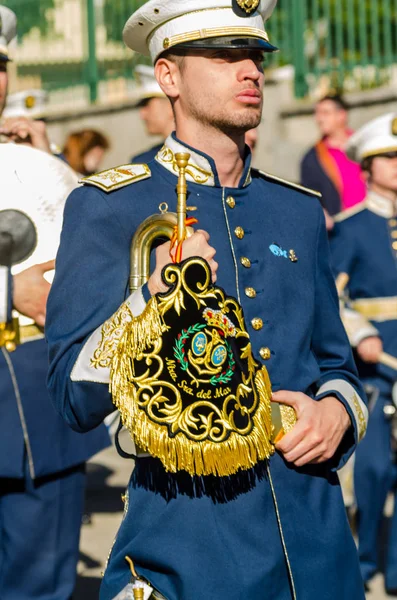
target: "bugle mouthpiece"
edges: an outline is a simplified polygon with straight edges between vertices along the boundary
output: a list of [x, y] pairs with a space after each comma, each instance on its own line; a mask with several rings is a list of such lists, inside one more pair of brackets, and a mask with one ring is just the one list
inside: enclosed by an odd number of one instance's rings
[[178, 168], [178, 169], [185, 168], [187, 167], [190, 157], [190, 153], [186, 153], [182, 152], [184, 153], [176, 153], [175, 156], [176, 161]]

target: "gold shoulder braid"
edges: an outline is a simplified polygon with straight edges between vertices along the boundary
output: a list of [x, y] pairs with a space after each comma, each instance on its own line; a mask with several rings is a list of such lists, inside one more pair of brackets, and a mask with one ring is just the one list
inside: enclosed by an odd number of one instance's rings
[[[114, 403], [120, 411], [123, 423], [139, 447], [160, 459], [167, 471], [174, 472], [185, 470], [191, 475], [230, 475], [241, 469], [249, 469], [259, 461], [269, 458], [274, 452], [273, 439], [280, 429], [272, 425], [271, 386], [266, 367], [260, 368], [252, 354], [250, 339], [245, 326], [242, 308], [235, 299], [227, 296], [221, 288], [212, 285], [210, 268], [204, 260], [195, 257], [181, 263], [168, 265], [163, 272], [164, 282], [171, 287], [167, 293], [154, 295], [139, 318], [125, 319], [125, 305], [121, 308], [122, 314], [114, 317], [118, 332], [116, 348], [112, 351], [110, 386]], [[109, 341], [105, 335], [96, 354], [98, 359]], [[291, 409], [280, 416], [293, 424]]]

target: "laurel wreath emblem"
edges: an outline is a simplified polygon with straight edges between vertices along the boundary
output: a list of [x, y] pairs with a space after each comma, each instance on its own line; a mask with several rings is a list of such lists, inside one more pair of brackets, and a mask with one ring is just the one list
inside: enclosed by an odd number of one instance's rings
[[[207, 327], [207, 325], [198, 323], [191, 326], [187, 329], [184, 329], [180, 332], [175, 340], [174, 352], [174, 356], [180, 365], [181, 369], [186, 372], [189, 371], [189, 362], [186, 355], [185, 346], [188, 339], [193, 335], [201, 331]], [[208, 381], [211, 385], [215, 386], [219, 384], [225, 384], [229, 382], [233, 376], [235, 369], [235, 361], [232, 349], [229, 343], [225, 342], [227, 350], [228, 361], [227, 368], [217, 375], [215, 375]]]

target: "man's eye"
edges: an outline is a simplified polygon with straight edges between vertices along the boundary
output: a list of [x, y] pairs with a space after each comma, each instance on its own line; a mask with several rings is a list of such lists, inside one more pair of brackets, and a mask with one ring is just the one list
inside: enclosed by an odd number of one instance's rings
[[260, 65], [263, 65], [267, 63], [267, 58], [263, 52], [259, 52], [253, 56], [253, 61]]
[[214, 55], [216, 57], [214, 58], [218, 58], [227, 59], [229, 56], [229, 52], [225, 50], [218, 50], [220, 51], [216, 51]]

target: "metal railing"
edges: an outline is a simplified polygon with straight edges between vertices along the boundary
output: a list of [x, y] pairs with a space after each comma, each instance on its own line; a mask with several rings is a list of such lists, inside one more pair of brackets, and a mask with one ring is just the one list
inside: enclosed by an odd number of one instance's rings
[[392, 76], [392, 68], [397, 62], [397, 0], [279, 0], [278, 6], [269, 23], [269, 31], [282, 50], [272, 61], [272, 66], [291, 64], [295, 67], [295, 96], [304, 97], [317, 86], [321, 85], [331, 90], [348, 91], [372, 88], [388, 83]]
[[[280, 0], [268, 26], [271, 41], [281, 49], [269, 59], [269, 67], [273, 69], [288, 65], [293, 66], [295, 93], [296, 97], [304, 97], [320, 86], [327, 90], [355, 90], [376, 87], [390, 82], [397, 59], [397, 0]], [[94, 102], [101, 96], [112, 97], [112, 90], [127, 93], [129, 82], [133, 76], [133, 53], [124, 46], [121, 35], [124, 23], [130, 15], [144, 0], [8, 0], [6, 4], [18, 14], [19, 39], [15, 54], [20, 85], [29, 81], [50, 90], [59, 90], [84, 88], [86, 99]]]

